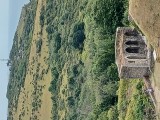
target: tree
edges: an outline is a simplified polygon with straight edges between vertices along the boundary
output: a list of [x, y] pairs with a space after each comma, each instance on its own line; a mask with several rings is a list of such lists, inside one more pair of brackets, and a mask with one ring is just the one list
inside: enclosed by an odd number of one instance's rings
[[74, 48], [82, 49], [83, 45], [83, 42], [85, 38], [84, 29], [84, 22], [78, 22], [74, 24], [72, 32], [73, 32], [72, 39], [72, 44]]
[[117, 26], [122, 26], [122, 22], [123, 16], [125, 10], [124, 5], [125, 4], [124, 0], [97, 0], [97, 1], [94, 7], [93, 8], [93, 12], [94, 10], [93, 14], [94, 18], [98, 24], [99, 24], [106, 29], [107, 33], [112, 34], [114, 34], [115, 30], [116, 30]]
[[36, 43], [36, 53], [40, 53], [41, 51], [42, 41], [41, 37]]

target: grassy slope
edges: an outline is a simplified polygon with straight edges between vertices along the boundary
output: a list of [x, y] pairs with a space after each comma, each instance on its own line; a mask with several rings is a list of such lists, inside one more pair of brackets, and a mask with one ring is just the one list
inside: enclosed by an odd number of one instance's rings
[[147, 38], [149, 46], [151, 44], [155, 50], [157, 54], [157, 61], [155, 61], [155, 64], [153, 72], [151, 79], [152, 81], [152, 85], [154, 89], [155, 93], [155, 95], [157, 102], [157, 113], [159, 113], [160, 115], [160, 101], [159, 97], [160, 89], [160, 80], [159, 82], [160, 76], [159, 71], [160, 65], [159, 61], [160, 57], [160, 47], [158, 47], [158, 43], [160, 35], [160, 14], [160, 10], [159, 3], [160, 5], [160, 0], [155, 1], [153, 0], [149, 1], [149, 0], [130, 0], [130, 6], [129, 11], [131, 15], [134, 19], [136, 23], [141, 30]]
[[[121, 24], [117, 22], [114, 27], [110, 30], [108, 28], [109, 36], [105, 30], [106, 25], [98, 20], [100, 16], [100, 21], [104, 18], [100, 15], [103, 10], [101, 6], [103, 3], [110, 4], [114, 3], [107, 3], [107, 0], [101, 1], [87, 1], [73, 0], [63, 1], [55, 0], [52, 4], [52, 0], [48, 0], [48, 8], [45, 15], [46, 15], [48, 38], [50, 42], [50, 65], [52, 70], [53, 80], [51, 84], [50, 90], [53, 96], [52, 98], [53, 102], [53, 119], [93, 119], [107, 119], [107, 112], [111, 106], [115, 106], [117, 95], [116, 96], [117, 85], [117, 72], [114, 65], [110, 63], [114, 63], [114, 37], [112, 37], [113, 31], [116, 27], [116, 26]], [[110, 70], [115, 72], [113, 76], [109, 78]], [[94, 9], [98, 9], [101, 11], [94, 11]], [[62, 44], [58, 45], [57, 41]], [[85, 40], [83, 37], [85, 34]]]
[[[48, 93], [49, 84], [51, 80], [51, 75], [50, 70], [45, 74], [43, 73], [42, 75], [42, 71], [46, 71], [48, 69], [48, 65], [45, 62], [44, 58], [48, 59], [47, 35], [45, 31], [45, 25], [44, 28], [42, 28], [40, 27], [39, 20], [40, 12], [42, 5], [45, 5], [45, 2], [41, 1], [38, 1], [36, 14], [35, 18], [35, 22], [32, 40], [31, 44], [31, 52], [29, 58], [28, 73], [27, 73], [23, 92], [22, 90], [19, 98], [20, 100], [23, 99], [23, 101], [19, 101], [18, 106], [17, 115], [18, 117], [20, 113], [24, 111], [27, 111], [23, 117], [21, 118], [24, 119], [29, 119], [31, 113], [33, 116], [33, 118], [31, 117], [33, 119], [35, 117], [38, 119], [42, 119], [47, 118], [45, 119], [50, 119], [51, 115], [51, 96], [49, 92]], [[43, 39], [43, 43], [41, 47], [42, 51], [41, 52], [37, 54], [36, 51], [36, 43], [40, 38]], [[41, 30], [42, 29], [43, 33], [41, 36], [39, 33]], [[37, 110], [36, 108], [38, 104], [39, 104], [40, 104], [40, 108], [39, 106]], [[29, 96], [27, 97], [29, 98], [25, 98], [25, 95]], [[23, 111], [21, 111], [22, 107], [24, 107]], [[37, 67], [39, 67], [38, 71], [37, 72]], [[38, 78], [34, 77], [38, 75]], [[33, 104], [37, 104], [37, 105], [33, 106]]]
[[[18, 28], [16, 32], [14, 37], [12, 49], [10, 53], [10, 59], [12, 64], [10, 68], [10, 74], [8, 86], [7, 97], [9, 99], [8, 108], [8, 119], [10, 119], [12, 120], [14, 115], [16, 112], [18, 107], [19, 97], [21, 90], [24, 86], [25, 77], [26, 75], [27, 67], [30, 51], [30, 45], [33, 33], [32, 35], [32, 33], [33, 29], [35, 12], [36, 8], [36, 2], [32, 1], [34, 2], [32, 2], [24, 7], [22, 11], [21, 17]], [[27, 9], [29, 7], [32, 9]]]
[[132, 79], [134, 80], [121, 80], [119, 84], [118, 97], [119, 97], [118, 102], [119, 120], [142, 120], [144, 119], [149, 120], [153, 120], [155, 119], [154, 114], [154, 108], [151, 102], [150, 101], [149, 96], [146, 94], [144, 92], [145, 89], [143, 84], [144, 84], [142, 80], [136, 79]]
[[[48, 90], [51, 79], [51, 72], [48, 66], [47, 62], [46, 62], [49, 56], [47, 38], [47, 34], [45, 29], [45, 25], [42, 29], [40, 25], [39, 19], [41, 8], [43, 5], [44, 7], [46, 3], [45, 0], [37, 1], [37, 5], [36, 9], [32, 12], [36, 12], [35, 15], [35, 18], [32, 19], [33, 24], [30, 26], [34, 28], [35, 29], [32, 29], [30, 34], [34, 34], [30, 37], [29, 49], [30, 47], [30, 52], [27, 56], [29, 57], [26, 60], [27, 65], [26, 66], [27, 71], [24, 80], [23, 87], [19, 87], [19, 93], [16, 101], [14, 102], [19, 103], [14, 107], [10, 102], [9, 106], [9, 109], [12, 109], [8, 118], [11, 119], [50, 119], [51, 115], [51, 110], [52, 106], [51, 101], [51, 95], [49, 91]], [[42, 44], [40, 53], [36, 53], [36, 44], [37, 42], [40, 38], [43, 39], [43, 44]], [[24, 26], [20, 21], [19, 25], [18, 29], [18, 33], [22, 33], [20, 28], [25, 29], [27, 29], [22, 27]], [[24, 15], [29, 13], [22, 13], [23, 16], [22, 23], [28, 24], [27, 23], [24, 19], [28, 19]], [[31, 2], [31, 5], [29, 5], [25, 8], [23, 9], [28, 9], [32, 6], [36, 5], [34, 2]], [[24, 34], [18, 34], [18, 39], [15, 39], [15, 41], [19, 41], [21, 37], [23, 40], [22, 35]], [[10, 85], [8, 86], [14, 86], [13, 82], [8, 84]], [[13, 76], [11, 76], [10, 79], [17, 79]], [[15, 67], [13, 63], [12, 67], [17, 68], [16, 65]], [[12, 51], [15, 50], [14, 45]], [[40, 34], [41, 29], [43, 34]], [[24, 59], [19, 59], [20, 62]], [[14, 93], [15, 97], [18, 94]], [[9, 100], [12, 102], [11, 98]], [[20, 47], [17, 49], [20, 50]], [[26, 68], [22, 68], [20, 69], [24, 69]], [[10, 94], [9, 92], [8, 90], [8, 94]], [[13, 58], [12, 61], [14, 61]], [[34, 16], [30, 16], [33, 17], [34, 17]], [[24, 39], [22, 42], [23, 43]]]

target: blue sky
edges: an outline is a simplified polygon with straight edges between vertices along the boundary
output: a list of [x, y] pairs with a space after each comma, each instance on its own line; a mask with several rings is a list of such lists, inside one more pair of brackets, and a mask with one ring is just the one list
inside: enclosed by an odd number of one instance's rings
[[[0, 59], [3, 58], [8, 58], [8, 33], [9, 23], [8, 25], [9, 21], [9, 0], [0, 0], [0, 3], [4, 3], [2, 4], [0, 4], [0, 17], [1, 15], [0, 24], [0, 42], [1, 40], [0, 47]], [[7, 62], [1, 62], [0, 60], [0, 120], [8, 120], [6, 119], [7, 111], [7, 104], [6, 93], [6, 89], [8, 81], [8, 69], [5, 63]]]
[[[0, 42], [1, 40], [0, 47], [0, 59], [4, 59], [8, 58], [9, 54], [10, 48], [12, 44], [13, 37], [16, 30], [17, 25], [19, 20], [19, 18], [21, 11], [22, 6], [30, 0], [0, 0], [0, 17], [1, 15], [0, 22]], [[1, 62], [0, 60], [0, 120], [7, 120], [7, 104], [8, 102], [6, 96], [8, 80], [9, 72], [5, 61]]]

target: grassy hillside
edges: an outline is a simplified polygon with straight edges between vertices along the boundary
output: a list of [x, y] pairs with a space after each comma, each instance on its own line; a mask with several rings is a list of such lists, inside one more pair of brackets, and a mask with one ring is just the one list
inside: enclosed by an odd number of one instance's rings
[[[157, 101], [157, 114], [158, 112], [160, 117], [160, 97], [159, 99], [160, 93], [160, 80], [159, 82], [160, 76], [159, 72], [160, 64], [160, 25], [159, 27], [160, 21], [160, 8], [157, 6], [160, 4], [160, 0], [154, 1], [142, 0], [144, 1], [138, 0], [134, 0], [136, 1], [130, 0], [130, 6], [129, 11], [132, 17], [135, 21], [136, 23], [142, 31], [147, 38], [149, 46], [150, 45], [154, 49], [156, 54], [156, 58], [154, 68], [152, 71], [152, 77], [151, 79], [152, 85], [154, 89], [154, 94]], [[140, 5], [144, 4], [143, 5], [143, 6]], [[140, 11], [142, 12], [139, 12]]]
[[[8, 100], [8, 119], [13, 119], [13, 115], [14, 113], [17, 109], [19, 100], [19, 96], [22, 88], [24, 88], [24, 84], [26, 76], [29, 56], [30, 52], [30, 48], [31, 40], [33, 35], [34, 23], [36, 7], [36, 3], [37, 2], [33, 1], [32, 2], [25, 6], [22, 10], [21, 18], [19, 22], [19, 25], [14, 37], [13, 44], [9, 57], [11, 61], [10, 74], [8, 86], [7, 96]], [[30, 8], [32, 9], [29, 9]]]
[[154, 120], [156, 119], [155, 114], [155, 109], [149, 97], [145, 92], [145, 88], [146, 89], [143, 84], [144, 84], [142, 80], [136, 79], [132, 79], [134, 80], [122, 80], [119, 82], [118, 97], [118, 103], [117, 105], [119, 113], [119, 120]]
[[117, 26], [122, 26], [122, 21], [124, 9], [124, 5], [123, 1], [112, 1], [108, 2], [107, 0], [85, 1], [65, 1], [54, 0], [54, 3], [52, 0], [48, 0], [45, 15], [47, 27], [48, 37], [50, 44], [50, 59], [49, 61], [52, 73], [53, 78], [49, 90], [52, 94], [53, 108], [52, 112], [53, 114], [53, 119], [107, 119], [107, 112], [111, 106], [116, 105], [117, 101], [117, 97], [116, 93], [118, 86], [117, 80], [118, 80], [116, 67], [114, 63], [114, 33]]
[[[132, 82], [119, 81], [117, 69], [116, 65], [114, 63], [114, 39], [116, 27], [128, 25], [127, 16], [126, 17], [127, 2], [124, 0], [67, 0], [42, 0], [34, 1], [32, 0], [28, 5], [24, 7], [16, 34], [15, 33], [14, 43], [11, 51], [10, 58], [12, 62], [7, 96], [9, 100], [9, 110], [8, 119], [11, 120], [39, 120], [49, 119], [58, 120], [115, 120], [122, 119], [131, 120], [135, 118], [143, 119], [147, 110], [149, 111], [151, 107], [146, 95], [143, 94], [142, 89], [142, 84], [140, 81]], [[130, 96], [126, 99], [127, 91], [131, 91]], [[135, 96], [139, 96], [138, 100]]]

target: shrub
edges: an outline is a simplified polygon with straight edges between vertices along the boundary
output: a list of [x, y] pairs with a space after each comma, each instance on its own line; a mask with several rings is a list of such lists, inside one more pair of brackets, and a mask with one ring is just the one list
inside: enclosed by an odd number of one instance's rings
[[84, 24], [85, 26], [84, 22], [78, 22], [74, 24], [73, 27], [73, 33], [74, 33], [80, 30], [84, 30]]
[[75, 102], [73, 96], [71, 96], [67, 98], [68, 103], [69, 107], [70, 107], [74, 106]]
[[54, 78], [58, 79], [59, 75], [59, 74], [56, 67], [55, 67], [51, 69], [52, 74]]
[[40, 53], [41, 51], [42, 41], [41, 37], [36, 43], [36, 53]]
[[118, 112], [116, 107], [111, 107], [109, 110], [107, 115], [108, 119], [109, 120], [118, 120]]
[[60, 33], [56, 32], [54, 35], [54, 51], [56, 54], [61, 47], [61, 38]]
[[118, 72], [116, 64], [112, 63], [111, 66], [110, 65], [107, 69], [107, 79], [110, 81], [118, 81], [119, 80], [118, 76]]
[[73, 28], [72, 32], [73, 32], [71, 36], [72, 36], [72, 44], [74, 48], [82, 49], [83, 45], [83, 42], [85, 38], [84, 29], [84, 22], [78, 22], [73, 25]]
[[48, 25], [46, 29], [46, 30], [48, 34], [52, 34], [54, 31], [54, 26], [52, 25]]
[[44, 5], [41, 9], [40, 18], [40, 24], [43, 29], [45, 18], [45, 9]]
[[73, 86], [75, 83], [75, 82], [74, 78], [70, 78], [69, 81], [69, 85]]
[[76, 48], [81, 48], [83, 44], [83, 42], [85, 38], [84, 32], [81, 30], [79, 30], [73, 34], [73, 46]]
[[114, 34], [117, 27], [118, 26], [122, 26], [123, 12], [124, 14], [125, 9], [124, 4], [126, 3], [122, 0], [109, 0], [111, 1], [105, 0], [98, 0], [97, 3], [99, 4], [95, 4], [94, 8], [93, 6], [93, 11], [94, 11], [92, 15], [93, 15], [94, 18], [97, 23], [98, 24], [102, 26], [107, 32], [107, 33], [112, 34]]
[[51, 86], [50, 84], [49, 90], [51, 93], [55, 93], [56, 92], [57, 82], [59, 80], [55, 79], [51, 81]]
[[62, 17], [63, 22], [64, 21], [67, 20], [69, 16], [69, 12], [66, 12]]

